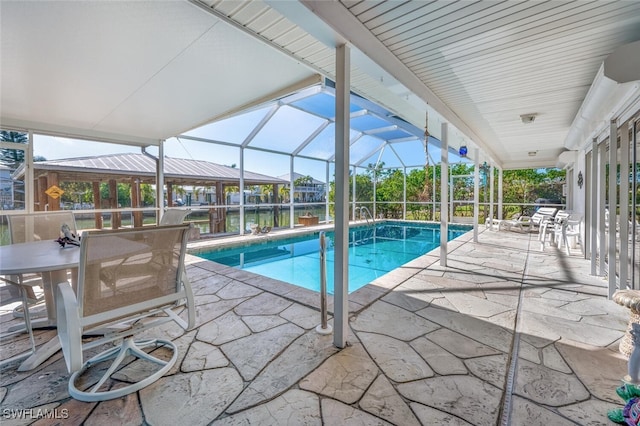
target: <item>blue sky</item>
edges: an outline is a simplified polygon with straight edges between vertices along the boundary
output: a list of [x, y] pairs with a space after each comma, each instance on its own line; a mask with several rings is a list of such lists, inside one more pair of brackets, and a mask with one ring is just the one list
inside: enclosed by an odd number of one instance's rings
[[[275, 111], [273, 104], [244, 112], [235, 116], [212, 123], [186, 133], [185, 135], [233, 144], [233, 146], [194, 141], [186, 138], [170, 138], [165, 142], [164, 155], [171, 157], [202, 160], [219, 164], [240, 167], [239, 146], [250, 138], [251, 142], [244, 152], [244, 166], [246, 170], [278, 177], [290, 173], [290, 155], [271, 153], [250, 148], [251, 147], [283, 151], [290, 154], [300, 147], [300, 155], [325, 159], [332, 156], [335, 143], [335, 128], [329, 112], [322, 110], [323, 104], [332, 105], [331, 97], [320, 94], [312, 102], [309, 97], [297, 102], [307, 102], [304, 107], [310, 109], [315, 108], [315, 114], [310, 114], [290, 105], [280, 105]], [[350, 147], [351, 163], [361, 161], [362, 166], [379, 161], [384, 162], [387, 167], [420, 166], [425, 165], [424, 144], [418, 140], [398, 142], [380, 152], [373, 152], [383, 144], [381, 137], [405, 141], [409, 133], [401, 128], [392, 129], [389, 123], [377, 116], [364, 114], [353, 118], [350, 138], [355, 141]], [[36, 135], [34, 141], [34, 154], [50, 160], [131, 152], [140, 153], [140, 147], [74, 140], [58, 137]], [[304, 175], [309, 175], [320, 181], [327, 181], [326, 161], [295, 157], [294, 172]], [[440, 162], [440, 148], [430, 149], [433, 164]], [[333, 179], [334, 167], [330, 164], [329, 180]], [[148, 152], [157, 153], [157, 148], [149, 147]], [[255, 134], [251, 133], [261, 124], [262, 128]], [[450, 162], [458, 161], [454, 156], [450, 155]], [[372, 131], [380, 137], [365, 134]], [[301, 147], [306, 140], [310, 142]]]

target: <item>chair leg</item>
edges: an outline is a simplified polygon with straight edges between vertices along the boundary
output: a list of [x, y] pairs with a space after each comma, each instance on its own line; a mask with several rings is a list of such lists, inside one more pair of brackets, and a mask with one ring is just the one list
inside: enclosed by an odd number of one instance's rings
[[[35, 340], [31, 323], [31, 319], [29, 313], [29, 302], [28, 293], [23, 286], [16, 285], [14, 286], [18, 288], [22, 303], [23, 311], [25, 312], [24, 319], [24, 327], [28, 334], [29, 338], [30, 346], [30, 350], [12, 357], [4, 360], [0, 362], [0, 366], [3, 366], [13, 362], [30, 356], [35, 353], [36, 349]], [[13, 332], [11, 334], [23, 332], [21, 327], [20, 329]]]
[[[97, 355], [90, 359], [83, 365], [81, 370], [73, 373], [70, 378], [69, 383], [69, 394], [74, 398], [81, 401], [90, 402], [108, 400], [118, 398], [137, 391], [149, 385], [157, 380], [165, 374], [177, 361], [178, 353], [176, 345], [172, 342], [160, 339], [154, 339], [135, 342], [132, 336], [124, 340], [121, 346], [107, 350]], [[110, 378], [113, 373], [117, 371], [122, 362], [128, 355], [130, 355], [161, 365], [160, 369], [144, 379], [140, 381], [114, 390], [104, 391], [99, 390], [102, 385]], [[76, 386], [76, 380], [92, 366], [114, 358], [116, 359], [95, 385], [94, 385], [87, 391], [81, 391]], [[166, 346], [172, 349], [173, 354], [171, 359], [167, 361], [157, 358], [145, 352], [141, 348], [150, 346]]]

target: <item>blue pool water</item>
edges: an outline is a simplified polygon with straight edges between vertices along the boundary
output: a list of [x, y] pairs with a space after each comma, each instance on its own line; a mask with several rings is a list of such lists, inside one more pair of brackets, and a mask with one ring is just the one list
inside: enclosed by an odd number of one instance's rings
[[[373, 226], [357, 227], [350, 229], [349, 246], [349, 292], [352, 292], [394, 269], [438, 247], [440, 240], [440, 224], [421, 224], [406, 222], [382, 222]], [[235, 267], [316, 291], [320, 290], [319, 269], [319, 232], [299, 237], [280, 240], [260, 241], [255, 244], [209, 251], [197, 254], [197, 256], [229, 266]], [[334, 232], [326, 232], [327, 250], [327, 288], [329, 293], [333, 295]], [[463, 225], [450, 225], [448, 239], [450, 240], [469, 231], [471, 227]]]

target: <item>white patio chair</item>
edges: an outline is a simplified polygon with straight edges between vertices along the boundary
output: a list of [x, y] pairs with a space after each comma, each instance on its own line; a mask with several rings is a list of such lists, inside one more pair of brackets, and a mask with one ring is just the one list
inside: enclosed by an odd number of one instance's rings
[[558, 211], [556, 208], [548, 207], [540, 207], [531, 217], [531, 228], [533, 229], [537, 228], [539, 232], [542, 230], [542, 225], [552, 222]]
[[161, 220], [160, 221], [159, 225], [175, 225], [182, 224], [187, 216], [191, 213], [191, 209], [169, 209], [164, 212]]
[[509, 220], [505, 220], [501, 222], [498, 226], [499, 231], [501, 226], [503, 229], [512, 230], [517, 230], [521, 232], [525, 232], [529, 230], [531, 223], [531, 217], [526, 215], [518, 215], [513, 218]]
[[562, 226], [560, 231], [560, 235], [556, 237], [558, 241], [558, 247], [562, 249], [562, 244], [564, 244], [566, 248], [567, 255], [570, 255], [570, 249], [569, 238], [576, 238], [578, 246], [579, 244], [582, 252], [581, 230], [582, 214], [576, 213], [571, 213], [564, 222]]
[[541, 246], [541, 251], [544, 251], [547, 237], [549, 238], [550, 242], [558, 244], [560, 241], [562, 229], [571, 212], [564, 210], [559, 210], [553, 218], [548, 218], [542, 221], [539, 226], [539, 239]]
[[[184, 272], [184, 259], [190, 224], [89, 232], [84, 234], [81, 243], [77, 297], [68, 283], [58, 284], [56, 296], [58, 319], [58, 335], [68, 369], [71, 374], [69, 381], [69, 393], [73, 398], [83, 401], [98, 401], [116, 398], [136, 391], [154, 382], [167, 372], [177, 360], [177, 347], [172, 341], [161, 339], [134, 340], [134, 334], [151, 327], [173, 321], [186, 330], [192, 328], [195, 322], [195, 312], [192, 290]], [[160, 368], [145, 378], [135, 383], [109, 390], [109, 379], [129, 354], [156, 365]], [[83, 363], [83, 351], [121, 338], [121, 345], [104, 351]], [[89, 386], [83, 383], [91, 380], [93, 367], [112, 358], [113, 362], [96, 383]], [[163, 346], [169, 348], [173, 354], [168, 360], [146, 353], [143, 348], [156, 348]], [[82, 336], [98, 329], [107, 331], [104, 337], [82, 344]], [[187, 320], [182, 319], [173, 309], [186, 305]], [[103, 282], [104, 277], [108, 277], [108, 282]]]

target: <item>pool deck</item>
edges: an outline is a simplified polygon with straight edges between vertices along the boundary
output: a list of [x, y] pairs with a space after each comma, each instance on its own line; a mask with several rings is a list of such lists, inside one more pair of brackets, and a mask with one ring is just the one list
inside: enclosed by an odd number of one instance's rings
[[[67, 390], [68, 376], [60, 352], [34, 371], [19, 373], [14, 363], [2, 369], [0, 379], [0, 406], [3, 426], [25, 424], [148, 425], [301, 425], [305, 424], [348, 425], [591, 425], [614, 424], [606, 419], [607, 410], [624, 405], [614, 391], [627, 371], [627, 361], [617, 350], [629, 317], [628, 310], [607, 299], [606, 280], [589, 275], [589, 264], [576, 249], [569, 255], [553, 247], [541, 252], [536, 234], [485, 230], [482, 225], [478, 243], [474, 243], [470, 232], [449, 243], [448, 266], [442, 267], [436, 254], [425, 255], [395, 270], [350, 296], [350, 333], [347, 347], [339, 351], [333, 344], [333, 336], [317, 334], [319, 297], [316, 293], [191, 256], [186, 260], [197, 306], [196, 328], [186, 332], [175, 326], [151, 330], [155, 336], [163, 335], [175, 341], [180, 350], [178, 362], [165, 377], [137, 393], [112, 401], [85, 403], [70, 399]], [[39, 408], [69, 419], [10, 419], [7, 410], [23, 410], [33, 417]], [[3, 358], [25, 346], [26, 339], [2, 340]], [[135, 362], [119, 373], [121, 381], [137, 375]], [[39, 344], [55, 336], [55, 331], [36, 331]], [[2, 313], [2, 329], [16, 321], [7, 310]], [[274, 238], [289, 231], [278, 231], [262, 236], [244, 236], [239, 239]]]

